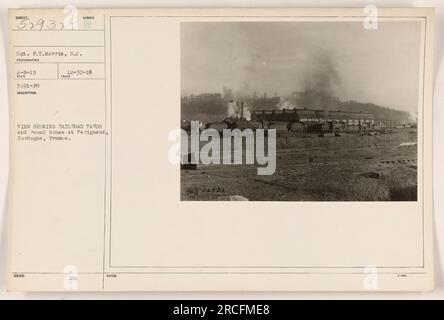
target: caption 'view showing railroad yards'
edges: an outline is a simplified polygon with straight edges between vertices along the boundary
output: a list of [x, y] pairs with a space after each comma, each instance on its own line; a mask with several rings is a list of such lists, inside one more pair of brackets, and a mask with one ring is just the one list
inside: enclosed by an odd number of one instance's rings
[[[420, 55], [420, 24], [412, 21], [380, 21], [376, 29], [365, 28], [362, 21], [335, 21], [271, 22], [185, 22], [181, 24], [181, 123], [182, 133], [181, 186], [181, 200], [225, 201], [236, 200], [261, 201], [417, 201], [417, 196], [418, 115]], [[240, 142], [240, 155], [237, 159], [235, 154]]]

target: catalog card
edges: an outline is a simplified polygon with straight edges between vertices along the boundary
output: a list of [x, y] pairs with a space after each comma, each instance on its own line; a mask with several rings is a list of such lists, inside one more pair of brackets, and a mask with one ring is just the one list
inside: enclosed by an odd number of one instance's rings
[[433, 288], [432, 205], [432, 115], [434, 10], [429, 8], [388, 9], [369, 6], [359, 9], [83, 9], [72, 7], [57, 9], [14, 9], [9, 12], [9, 70], [11, 130], [11, 165], [9, 199], [10, 244], [8, 284], [11, 291], [291, 291], [303, 290], [380, 291], [429, 290]]

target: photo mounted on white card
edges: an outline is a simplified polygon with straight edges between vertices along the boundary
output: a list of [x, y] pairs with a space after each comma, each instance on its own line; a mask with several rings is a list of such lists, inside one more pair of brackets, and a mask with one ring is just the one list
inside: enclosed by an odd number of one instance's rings
[[10, 238], [8, 288], [13, 291], [426, 291], [434, 288], [432, 225], [432, 114], [434, 10], [429, 8], [384, 8], [178, 9], [85, 9], [72, 7], [56, 9], [12, 9], [9, 13], [9, 69], [11, 124], [11, 167], [9, 192]]

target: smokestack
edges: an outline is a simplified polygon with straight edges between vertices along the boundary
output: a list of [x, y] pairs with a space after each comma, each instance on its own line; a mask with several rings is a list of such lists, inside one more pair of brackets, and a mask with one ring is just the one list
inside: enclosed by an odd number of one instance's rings
[[243, 115], [244, 103], [243, 101], [240, 102], [241, 106], [240, 119], [242, 120], [243, 119]]

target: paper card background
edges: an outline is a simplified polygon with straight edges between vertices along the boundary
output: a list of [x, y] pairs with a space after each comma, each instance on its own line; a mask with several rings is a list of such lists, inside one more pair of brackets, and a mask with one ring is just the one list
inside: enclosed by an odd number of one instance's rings
[[[2, 38], [0, 54], [1, 67], [0, 72], [0, 131], [0, 170], [0, 204], [4, 204], [4, 197], [6, 190], [8, 163], [8, 108], [7, 102], [5, 53], [6, 41], [5, 37], [6, 31], [6, 7], [51, 7], [51, 3], [32, 1], [11, 1], [7, 0], [2, 2], [0, 9], [2, 18]], [[438, 108], [444, 101], [444, 92], [436, 90], [434, 98], [434, 121], [435, 153], [434, 157], [435, 187], [434, 193], [435, 199], [435, 231], [443, 230], [443, 219], [438, 212], [442, 212], [443, 206], [444, 185], [443, 176], [444, 166], [442, 165], [444, 158], [444, 151], [440, 151], [439, 145], [442, 144], [440, 140], [443, 135], [444, 121], [442, 111]], [[315, 3], [311, 1], [258, 1], [253, 3], [249, 1], [224, 2], [196, 1], [169, 1], [171, 6], [230, 6], [230, 4], [238, 6], [253, 6], [257, 7], [266, 6], [327, 6], [331, 7], [368, 5], [365, 1], [319, 1]], [[442, 63], [443, 42], [442, 37], [444, 5], [439, 1], [416, 1], [412, 4], [419, 6], [437, 6], [437, 32], [436, 36], [437, 46], [435, 61], [436, 79], [435, 88], [443, 87], [444, 77]], [[439, 250], [443, 248], [444, 235], [435, 232], [437, 257], [437, 266], [436, 270], [437, 288], [435, 292], [420, 296], [444, 297], [444, 291], [442, 281], [442, 267], [440, 261], [444, 260], [439, 254]], [[80, 294], [30, 294], [26, 295], [18, 294], [10, 295], [4, 293], [4, 277], [0, 276], [0, 298], [17, 297], [50, 297], [54, 298], [63, 297], [80, 297]], [[5, 263], [5, 253], [6, 244], [5, 229], [6, 219], [0, 215], [1, 231], [0, 271], [4, 275]], [[111, 1], [106, 5], [119, 7], [128, 6], [132, 4], [137, 7], [142, 7], [160, 5], [165, 6], [165, 2], [147, 1], [134, 1], [121, 3], [120, 1]], [[379, 3], [385, 6], [398, 7], [412, 5], [411, 1], [372, 1], [377, 7]], [[281, 294], [279, 298], [292, 297], [323, 297], [320, 295], [298, 293], [300, 294]], [[68, 4], [75, 4], [81, 7], [93, 7], [88, 1], [66, 2]], [[396, 295], [378, 295], [372, 293], [371, 297], [396, 297]], [[231, 298], [241, 297], [246, 298], [243, 294], [230, 294]], [[329, 294], [339, 298], [349, 296], [345, 294]], [[169, 294], [170, 297], [186, 297], [179, 294]], [[415, 297], [415, 294], [402, 294], [403, 297]], [[212, 294], [213, 297], [225, 296], [229, 294]], [[133, 297], [150, 297], [144, 293]], [[59, 1], [58, 6], [64, 5], [65, 1]], [[119, 297], [107, 293], [107, 297]], [[194, 293], [193, 297], [204, 297]], [[355, 296], [356, 299], [365, 295]], [[167, 298], [167, 293], [161, 296]], [[257, 294], [256, 296], [264, 296], [264, 294]], [[250, 294], [251, 298], [256, 295]]]

